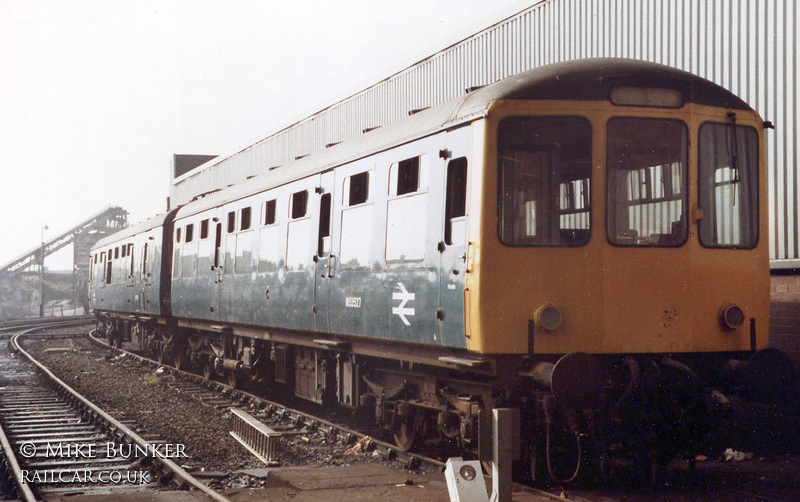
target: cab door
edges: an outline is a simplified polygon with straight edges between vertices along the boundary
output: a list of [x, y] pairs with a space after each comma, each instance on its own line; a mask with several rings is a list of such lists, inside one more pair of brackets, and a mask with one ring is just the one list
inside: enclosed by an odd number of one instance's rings
[[440, 303], [437, 315], [439, 320], [442, 343], [447, 346], [466, 347], [464, 327], [464, 292], [466, 280], [466, 266], [468, 247], [468, 193], [470, 165], [468, 155], [471, 143], [471, 128], [466, 127], [447, 133], [446, 141], [447, 147], [440, 155], [444, 162], [444, 211], [442, 239], [439, 244], [440, 258], [439, 277]]
[[331, 281], [334, 276], [335, 261], [336, 257], [332, 252], [332, 231], [334, 174], [333, 171], [321, 174], [320, 185], [315, 191], [320, 203], [316, 205], [318, 213], [317, 245], [314, 257], [315, 266], [314, 283], [314, 298], [315, 330], [323, 332], [330, 332], [330, 313]]

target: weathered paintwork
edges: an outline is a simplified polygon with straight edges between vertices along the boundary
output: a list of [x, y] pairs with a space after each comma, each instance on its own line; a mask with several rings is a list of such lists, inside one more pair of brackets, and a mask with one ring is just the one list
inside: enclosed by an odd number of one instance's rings
[[[169, 300], [170, 294], [168, 276], [163, 268], [170, 265], [162, 259], [166, 236], [166, 247], [170, 250], [171, 222], [174, 215], [173, 211], [160, 215], [116, 233], [99, 241], [91, 250], [90, 293], [90, 301], [94, 311], [108, 311], [154, 315], [170, 315]], [[110, 276], [108, 262], [111, 255], [116, 256], [111, 259]], [[125, 257], [121, 256], [123, 247], [125, 247]]]
[[[763, 130], [760, 118], [746, 104], [717, 85], [680, 71], [642, 62], [603, 60], [553, 65], [514, 76], [317, 154], [187, 204], [175, 214], [175, 229], [183, 230], [182, 243], [171, 229], [165, 263], [171, 261], [172, 313], [183, 320], [204, 320], [219, 326], [272, 328], [380, 339], [462, 349], [481, 354], [562, 354], [571, 352], [616, 353], [739, 351], [751, 349], [749, 322], [729, 331], [720, 326], [718, 310], [730, 302], [740, 306], [754, 323], [757, 347], [766, 346], [768, 317], [767, 208], [763, 194], [758, 207], [762, 236], [755, 250], [705, 249], [697, 239], [697, 133], [702, 121], [724, 122], [733, 110], [739, 123]], [[498, 171], [497, 126], [502, 118], [515, 115], [567, 115], [585, 117], [592, 126], [591, 235], [587, 244], [575, 247], [510, 247], [498, 239]], [[617, 116], [674, 118], [685, 122], [689, 137], [688, 172], [689, 235], [686, 243], [678, 247], [625, 248], [608, 243], [605, 228], [606, 210], [605, 133], [608, 120]], [[444, 245], [447, 162], [466, 157], [468, 168], [466, 215], [453, 222], [458, 237], [451, 245]], [[614, 105], [607, 99], [612, 85], [677, 88], [684, 103], [680, 108], [654, 108]], [[530, 331], [533, 308], [549, 302], [562, 309], [564, 321], [555, 332]], [[134, 298], [112, 280], [95, 299], [102, 309], [125, 311]], [[419, 189], [397, 195], [397, 162], [419, 158]], [[355, 204], [347, 198], [351, 176], [369, 172], [369, 195]], [[320, 216], [326, 195], [331, 197], [330, 235], [320, 238]], [[294, 194], [307, 192], [307, 211], [292, 218]], [[131, 232], [102, 241], [96, 250], [110, 249]], [[760, 187], [766, 186], [762, 137], [760, 133]], [[274, 200], [275, 221], [265, 222], [266, 202]], [[251, 207], [250, 228], [242, 228], [242, 210]], [[194, 229], [192, 242], [185, 242], [189, 224]], [[204, 221], [208, 221], [208, 235], [199, 235]], [[228, 232], [229, 213], [235, 224]]]
[[[465, 348], [463, 301], [465, 274], [466, 231], [454, 232], [460, 240], [444, 246], [444, 205], [447, 162], [471, 155], [472, 128], [467, 126], [448, 132], [442, 132], [315, 175], [198, 212], [190, 204], [179, 210], [174, 227], [184, 229], [193, 224], [193, 242], [174, 242], [178, 264], [173, 273], [173, 314], [179, 317], [245, 325], [362, 336], [452, 347]], [[398, 196], [389, 194], [391, 167], [400, 160], [421, 157], [419, 190]], [[369, 196], [365, 202], [350, 206], [343, 193], [350, 175], [369, 172]], [[319, 225], [321, 201], [324, 194], [332, 195], [331, 235], [323, 240], [324, 253], [319, 253]], [[290, 218], [291, 195], [303, 191], [308, 191], [308, 211], [304, 217]], [[218, 260], [214, 268], [215, 231], [198, 240], [196, 232], [204, 220], [221, 225]], [[276, 200], [276, 221], [264, 226], [263, 204], [271, 200]], [[252, 207], [252, 228], [241, 230], [241, 208]], [[227, 214], [236, 213], [236, 231], [227, 232]], [[455, 224], [465, 227], [466, 216]], [[440, 150], [448, 150], [446, 158], [440, 157]]]
[[[530, 102], [506, 100], [493, 105], [487, 121], [487, 138], [480, 193], [474, 193], [473, 208], [481, 206], [480, 221], [472, 220], [470, 241], [479, 243], [470, 253], [471, 278], [468, 298], [470, 349], [483, 353], [514, 353], [561, 354], [579, 351], [594, 353], [666, 353], [750, 351], [751, 347], [749, 318], [754, 320], [756, 348], [766, 348], [768, 340], [769, 310], [768, 241], [763, 234], [754, 249], [717, 249], [701, 246], [698, 237], [698, 129], [703, 122], [726, 123], [729, 109], [687, 104], [678, 109], [615, 106], [608, 102]], [[584, 247], [513, 247], [502, 244], [498, 238], [497, 189], [497, 142], [492, 136], [502, 118], [517, 115], [581, 116], [589, 119], [593, 131], [591, 203], [591, 238]], [[613, 117], [672, 117], [686, 122], [689, 137], [688, 182], [689, 237], [681, 247], [626, 247], [609, 244], [606, 231], [606, 123]], [[534, 329], [532, 348], [528, 326], [534, 307], [548, 302], [557, 305], [563, 312], [563, 324], [554, 332]], [[727, 303], [741, 306], [748, 321], [735, 329], [724, 329], [719, 320], [719, 312]], [[737, 123], [763, 131], [762, 121], [754, 111], [736, 111]], [[762, 189], [759, 201], [759, 225], [763, 232], [769, 227], [767, 199]], [[766, 186], [763, 135], [759, 134], [759, 187]]]

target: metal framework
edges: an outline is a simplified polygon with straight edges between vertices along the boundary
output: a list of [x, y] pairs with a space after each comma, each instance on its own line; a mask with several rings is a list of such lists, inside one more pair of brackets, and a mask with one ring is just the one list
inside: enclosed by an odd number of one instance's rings
[[75, 270], [84, 270], [88, 264], [89, 249], [93, 243], [106, 235], [126, 227], [128, 212], [119, 207], [109, 207], [98, 213], [71, 229], [14, 259], [0, 268], [0, 278], [14, 275], [20, 272], [29, 271], [42, 266], [43, 258], [54, 253], [70, 244], [75, 244]]
[[770, 209], [770, 248], [773, 268], [800, 268], [800, 184], [797, 146], [800, 123], [797, 112], [798, 6], [795, 1], [771, 0], [543, 0], [408, 67], [366, 89], [308, 117], [232, 155], [212, 160], [173, 180], [171, 199], [178, 205], [189, 201], [196, 195], [236, 183], [280, 165], [289, 168], [296, 159], [325, 150], [326, 146], [359, 136], [367, 130], [394, 122], [411, 112], [460, 96], [470, 87], [481, 86], [534, 67], [571, 59], [594, 57], [619, 57], [648, 60], [690, 71], [732, 90], [778, 127], [767, 135]]

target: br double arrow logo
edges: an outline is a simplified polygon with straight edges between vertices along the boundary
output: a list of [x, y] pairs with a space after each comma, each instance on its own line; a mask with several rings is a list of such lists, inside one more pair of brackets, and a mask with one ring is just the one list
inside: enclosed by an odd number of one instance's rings
[[393, 300], [400, 300], [400, 304], [396, 307], [392, 307], [392, 313], [399, 316], [401, 320], [406, 326], [411, 326], [406, 316], [415, 316], [415, 308], [406, 307], [407, 302], [415, 300], [415, 294], [407, 291], [403, 283], [398, 282], [397, 285], [400, 291], [393, 293]]

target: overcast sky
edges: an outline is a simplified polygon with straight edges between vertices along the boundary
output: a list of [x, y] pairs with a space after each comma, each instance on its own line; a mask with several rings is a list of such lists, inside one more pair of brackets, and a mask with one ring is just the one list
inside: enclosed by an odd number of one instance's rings
[[[46, 241], [109, 206], [118, 205], [129, 211], [131, 224], [165, 210], [169, 186], [169, 171], [172, 153], [221, 154], [247, 146], [277, 130], [370, 85], [476, 31], [537, 2], [533, 0], [346, 0], [158, 1], [136, 0], [0, 0], [0, 235], [0, 265], [38, 245], [43, 226]], [[63, 260], [56, 259], [48, 267], [58, 269]]]

